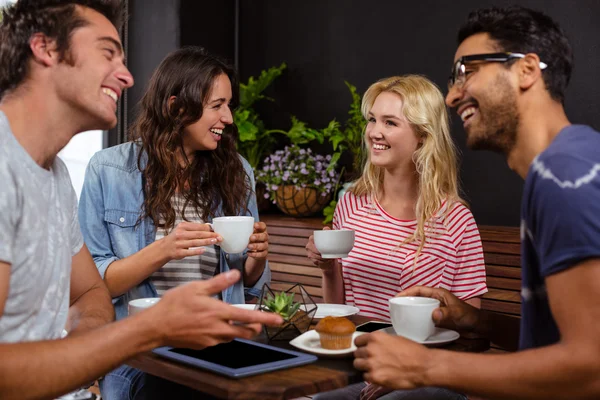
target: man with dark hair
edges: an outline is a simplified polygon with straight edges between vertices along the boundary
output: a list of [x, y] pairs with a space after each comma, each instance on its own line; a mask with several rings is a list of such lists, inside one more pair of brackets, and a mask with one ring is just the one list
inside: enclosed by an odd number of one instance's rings
[[[355, 367], [366, 371], [366, 380], [391, 388], [408, 389], [424, 386], [440, 386], [471, 394], [492, 398], [531, 399], [600, 399], [600, 227], [600, 133], [587, 126], [570, 124], [563, 108], [564, 92], [570, 78], [573, 56], [568, 40], [555, 21], [542, 13], [520, 7], [504, 9], [493, 8], [472, 12], [460, 31], [454, 66], [449, 82], [448, 105], [456, 109], [463, 122], [469, 148], [494, 150], [505, 154], [509, 167], [526, 180], [522, 206], [521, 238], [522, 242], [522, 313], [519, 352], [503, 355], [468, 354], [429, 349], [402, 338], [379, 333], [358, 337]], [[494, 343], [505, 343], [508, 338], [498, 335], [514, 322], [507, 316], [473, 308], [442, 289], [418, 287], [402, 292], [401, 296], [428, 296], [440, 299], [441, 307], [432, 314], [438, 325], [486, 333]]]
[[[116, 25], [121, 14], [119, 2], [104, 0], [22, 0], [4, 10], [0, 33], [0, 272], [0, 399], [52, 398], [86, 384], [140, 352], [164, 345], [201, 348], [239, 337], [251, 337], [259, 331], [260, 323], [279, 324], [282, 320], [273, 314], [239, 309], [211, 297], [240, 279], [239, 271], [224, 273], [211, 280], [190, 283], [167, 292], [155, 306], [118, 322], [107, 324], [115, 318], [110, 296], [83, 241], [78, 222], [76, 198], [65, 166], [56, 155], [77, 132], [95, 129], [108, 129], [116, 125], [116, 103], [123, 90], [133, 85], [133, 79], [123, 62], [123, 53]], [[61, 340], [65, 327], [68, 335]]]

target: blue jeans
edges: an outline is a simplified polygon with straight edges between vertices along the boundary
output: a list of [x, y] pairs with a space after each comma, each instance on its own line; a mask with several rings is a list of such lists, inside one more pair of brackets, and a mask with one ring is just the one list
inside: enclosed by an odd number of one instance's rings
[[211, 396], [194, 390], [184, 386], [146, 373], [126, 365], [122, 365], [109, 373], [99, 381], [99, 386], [101, 394], [103, 400], [151, 400], [180, 399], [201, 399], [206, 400], [215, 399]]
[[[434, 387], [426, 387], [412, 390], [397, 390], [379, 397], [379, 400], [467, 400], [467, 396], [453, 392], [447, 389]], [[349, 399], [356, 400], [360, 399], [361, 390], [368, 385], [364, 382], [354, 384], [343, 388], [318, 394], [312, 397], [313, 400], [340, 400]]]
[[140, 400], [145, 399], [144, 392], [146, 384], [146, 373], [126, 365], [123, 365], [107, 374], [99, 381], [99, 386], [101, 394], [103, 400]]

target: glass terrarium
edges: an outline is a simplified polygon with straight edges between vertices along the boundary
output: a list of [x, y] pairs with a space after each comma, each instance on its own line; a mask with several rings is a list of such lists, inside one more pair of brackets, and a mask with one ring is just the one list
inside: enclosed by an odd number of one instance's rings
[[307, 331], [311, 324], [314, 316], [317, 310], [317, 306], [312, 298], [301, 284], [295, 284], [288, 289], [283, 291], [275, 291], [266, 283], [262, 289], [257, 309], [268, 312], [274, 312], [280, 314], [284, 320], [282, 325], [275, 327], [264, 326], [264, 330], [269, 341], [274, 340], [290, 340]]

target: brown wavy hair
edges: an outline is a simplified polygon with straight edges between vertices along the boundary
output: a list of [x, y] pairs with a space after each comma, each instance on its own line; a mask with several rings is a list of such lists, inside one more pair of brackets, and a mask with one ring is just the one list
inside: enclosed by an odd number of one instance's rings
[[[186, 200], [180, 216], [184, 219], [185, 208], [192, 206], [203, 221], [215, 216], [221, 202], [223, 215], [235, 215], [247, 213], [248, 194], [251, 190], [249, 178], [243, 167], [242, 160], [236, 149], [238, 134], [235, 123], [224, 128], [221, 140], [216, 150], [196, 152], [192, 162], [187, 158], [183, 149], [182, 137], [184, 128], [196, 122], [202, 117], [203, 109], [210, 95], [215, 79], [224, 74], [230, 78], [232, 89], [232, 107], [237, 104], [239, 97], [239, 85], [236, 72], [228, 63], [198, 47], [184, 47], [169, 54], [154, 72], [139, 106], [138, 114], [130, 130], [131, 139], [138, 142], [142, 148], [138, 157], [138, 168], [142, 171], [144, 196], [144, 217], [150, 217], [156, 226], [170, 230], [174, 227], [175, 213], [170, 200], [178, 190]], [[142, 168], [144, 155], [148, 155], [146, 165]], [[184, 165], [179, 161], [183, 155]], [[170, 104], [171, 96], [176, 97]]]

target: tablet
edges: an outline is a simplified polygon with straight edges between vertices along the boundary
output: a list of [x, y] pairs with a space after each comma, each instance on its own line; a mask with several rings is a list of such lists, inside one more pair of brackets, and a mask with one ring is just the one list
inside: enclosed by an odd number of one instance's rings
[[172, 360], [204, 369], [233, 378], [240, 378], [266, 372], [308, 364], [317, 360], [316, 356], [259, 343], [243, 339], [236, 339], [230, 342], [225, 343], [199, 350], [184, 348], [162, 347], [153, 350], [154, 353]]

